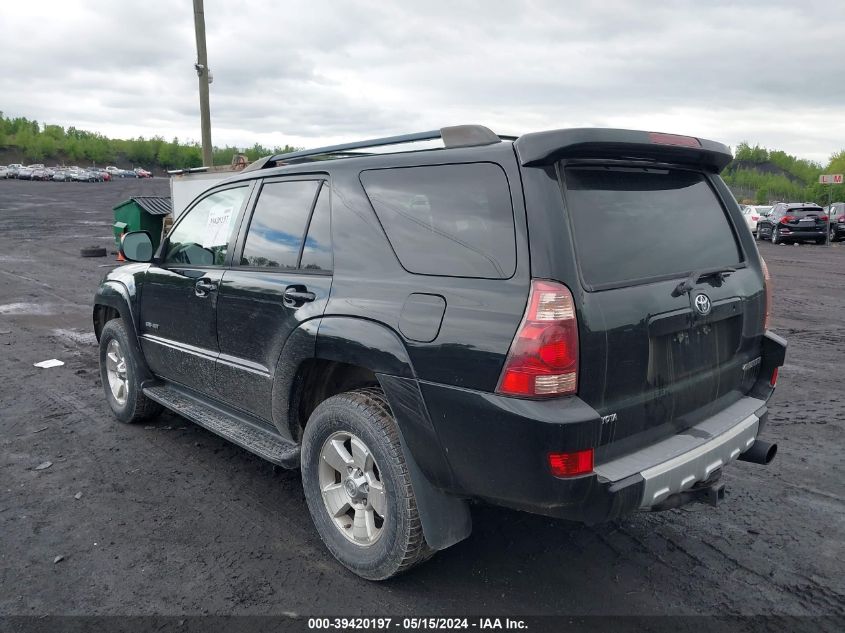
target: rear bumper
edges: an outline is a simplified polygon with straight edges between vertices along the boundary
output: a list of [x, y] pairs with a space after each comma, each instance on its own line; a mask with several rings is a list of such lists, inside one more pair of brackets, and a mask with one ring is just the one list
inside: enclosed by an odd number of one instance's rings
[[[581, 450], [600, 446], [602, 419], [595, 410], [577, 397], [546, 401], [523, 400], [421, 381], [419, 385], [439, 446], [430, 451], [442, 451], [449, 463], [450, 482], [432, 482], [453, 494], [481, 499], [495, 504], [550, 516], [595, 524], [658, 505], [668, 497], [711, 478], [714, 473], [751, 447], [766, 422], [766, 402], [774, 391], [769, 384], [772, 369], [783, 364], [786, 348], [783, 339], [767, 333], [761, 346], [761, 375], [750, 393], [681, 432], [653, 444], [597, 464], [590, 475], [561, 479], [551, 475], [546, 458], [549, 452]], [[421, 465], [429, 460], [418, 445], [413, 455]]]
[[753, 445], [761, 425], [761, 418], [766, 415], [765, 401], [754, 398], [744, 398], [714, 416], [679, 434], [609, 462], [596, 466], [595, 471], [598, 478], [611, 482], [620, 482], [637, 475], [643, 481], [638, 509], [647, 509], [658, 505], [672, 495], [692, 488], [696, 483], [707, 481], [722, 467], [735, 460]]
[[806, 229], [796, 230], [781, 228], [780, 230], [780, 234], [783, 239], [813, 239], [826, 237], [826, 228], [816, 229]]

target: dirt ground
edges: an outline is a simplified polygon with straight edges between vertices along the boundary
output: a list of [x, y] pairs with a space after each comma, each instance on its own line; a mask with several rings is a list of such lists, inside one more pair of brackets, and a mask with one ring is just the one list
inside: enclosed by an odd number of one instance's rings
[[[775, 280], [774, 329], [790, 342], [764, 438], [779, 443], [778, 458], [768, 467], [739, 462], [726, 469], [727, 500], [716, 509], [698, 505], [591, 528], [494, 508], [474, 509], [474, 535], [408, 575], [382, 584], [365, 583], [333, 562], [312, 527], [297, 472], [283, 471], [171, 413], [146, 426], [123, 426], [113, 419], [101, 391], [90, 309], [94, 290], [114, 258], [80, 258], [79, 248], [90, 245], [111, 246], [111, 207], [131, 196], [168, 194], [166, 178], [96, 184], [0, 181], [0, 615], [91, 614], [341, 614], [345, 615], [528, 614], [780, 614], [845, 615], [845, 485], [843, 451], [845, 413], [845, 247], [759, 245]], [[66, 362], [61, 368], [39, 369], [32, 364], [52, 357]]]

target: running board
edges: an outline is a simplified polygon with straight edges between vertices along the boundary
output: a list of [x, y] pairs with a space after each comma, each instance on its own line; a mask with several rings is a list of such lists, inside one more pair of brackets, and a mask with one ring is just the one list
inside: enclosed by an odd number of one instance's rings
[[295, 468], [299, 467], [300, 448], [297, 444], [233, 411], [206, 402], [172, 385], [165, 384], [145, 387], [142, 392], [151, 399], [178, 414], [216, 434], [275, 464], [288, 468]]

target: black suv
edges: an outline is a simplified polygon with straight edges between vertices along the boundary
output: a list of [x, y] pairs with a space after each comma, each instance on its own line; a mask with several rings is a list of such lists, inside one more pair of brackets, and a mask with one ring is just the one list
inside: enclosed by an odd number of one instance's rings
[[776, 203], [769, 215], [761, 217], [758, 223], [756, 236], [758, 240], [768, 239], [774, 244], [814, 241], [818, 244], [824, 244], [827, 238], [828, 224], [828, 218], [823, 209], [815, 203]]
[[[93, 314], [106, 397], [117, 418], [134, 423], [168, 408], [278, 465], [300, 469], [308, 507], [321, 538], [340, 563], [367, 579], [386, 579], [469, 536], [471, 500], [593, 524], [641, 510], [671, 508], [692, 500], [719, 501], [721, 469], [736, 458], [768, 464], [777, 448], [759, 439], [786, 343], [767, 329], [770, 302], [766, 271], [735, 200], [718, 174], [732, 158], [725, 145], [689, 137], [614, 129], [568, 129], [503, 138], [480, 126], [459, 127], [268, 157], [204, 193], [180, 216], [155, 254], [145, 232], [126, 234], [120, 252], [132, 263], [109, 273], [96, 293]], [[443, 147], [414, 150], [414, 142], [441, 139]], [[373, 151], [392, 144], [398, 152]]]

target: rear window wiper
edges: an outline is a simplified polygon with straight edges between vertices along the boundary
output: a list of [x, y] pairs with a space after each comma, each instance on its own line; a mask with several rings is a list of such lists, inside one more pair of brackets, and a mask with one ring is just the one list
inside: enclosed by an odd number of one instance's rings
[[720, 268], [701, 271], [694, 271], [682, 282], [678, 284], [672, 292], [672, 296], [677, 297], [690, 292], [694, 289], [695, 285], [704, 279], [711, 277], [718, 277], [719, 283], [723, 282], [725, 278], [737, 270], [732, 267], [724, 267]]

